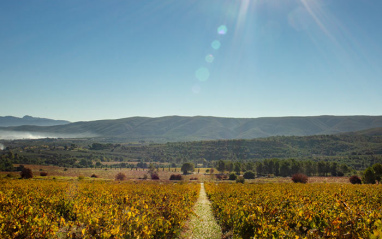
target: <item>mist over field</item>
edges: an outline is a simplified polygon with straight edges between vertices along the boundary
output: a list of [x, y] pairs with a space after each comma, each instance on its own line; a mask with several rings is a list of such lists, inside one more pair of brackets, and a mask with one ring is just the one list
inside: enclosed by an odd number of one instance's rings
[[[52, 138], [82, 138], [91, 137], [95, 137], [98, 135], [88, 133], [76, 134], [57, 134], [53, 133], [35, 132], [27, 132], [19, 131], [21, 132], [13, 131], [6, 131], [0, 130], [0, 139], [6, 140], [27, 139], [31, 139]], [[0, 148], [1, 150], [1, 146], [0, 144]]]
[[2, 150], [6, 147], [4, 145], [0, 143], [0, 150]]

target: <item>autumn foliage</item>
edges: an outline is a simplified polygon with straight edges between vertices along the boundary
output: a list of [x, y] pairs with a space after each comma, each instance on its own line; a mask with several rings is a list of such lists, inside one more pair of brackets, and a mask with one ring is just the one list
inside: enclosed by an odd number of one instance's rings
[[206, 192], [212, 204], [213, 212], [224, 233], [233, 235], [233, 238], [350, 238], [371, 238], [370, 234], [380, 230], [382, 225], [380, 219], [382, 218], [381, 203], [382, 188], [376, 185], [326, 184], [296, 184], [292, 183], [278, 184], [245, 184], [205, 183]]
[[360, 178], [358, 176], [354, 175], [349, 178], [350, 183], [355, 184], [362, 184], [362, 182]]
[[126, 180], [126, 175], [123, 173], [122, 172], [118, 173], [115, 177], [115, 180], [120, 181]]
[[72, 182], [41, 180], [37, 181], [29, 181], [0, 179], [0, 238], [113, 238], [117, 239], [128, 238], [175, 238], [192, 211], [193, 206], [198, 196], [199, 184], [182, 184], [147, 182], [136, 183], [132, 182], [119, 183], [100, 181], [82, 181]]
[[33, 178], [33, 174], [31, 169], [29, 168], [22, 168], [22, 171], [20, 173], [21, 178], [26, 179]]
[[294, 183], [306, 183], [308, 182], [308, 178], [305, 174], [299, 173], [292, 175], [292, 178], [291, 178]]

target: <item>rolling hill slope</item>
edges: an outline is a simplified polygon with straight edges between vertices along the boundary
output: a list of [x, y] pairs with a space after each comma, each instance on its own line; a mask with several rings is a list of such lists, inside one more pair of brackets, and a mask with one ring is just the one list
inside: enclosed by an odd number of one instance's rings
[[39, 118], [26, 115], [22, 118], [10, 116], [0, 116], [0, 127], [16, 126], [29, 125], [42, 126], [46, 126], [61, 125], [70, 123], [69, 121], [61, 120], [56, 120], [44, 118]]
[[64, 125], [48, 126], [29, 126], [7, 127], [0, 127], [0, 139], [1, 137], [1, 131], [14, 132], [27, 132], [33, 134], [45, 135], [47, 137], [93, 137], [112, 138], [116, 140], [130, 141], [145, 140], [150, 140], [159, 142], [176, 141], [210, 140], [215, 139], [247, 139], [274, 136], [301, 136], [325, 134], [333, 134], [347, 132], [365, 130], [371, 128], [382, 127], [382, 116], [322, 116], [300, 117], [279, 117], [257, 118], [226, 118], [198, 116], [192, 117], [169, 116], [157, 118], [136, 117], [113, 120], [104, 120], [85, 122], [77, 122]]

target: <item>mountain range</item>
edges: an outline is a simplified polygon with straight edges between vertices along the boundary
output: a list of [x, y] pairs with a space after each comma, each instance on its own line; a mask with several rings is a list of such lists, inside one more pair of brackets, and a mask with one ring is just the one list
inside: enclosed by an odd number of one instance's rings
[[50, 126], [33, 126], [29, 125], [6, 127], [0, 127], [0, 140], [5, 133], [9, 134], [22, 132], [41, 137], [59, 137], [64, 138], [87, 137], [96, 137], [109, 140], [122, 141], [137, 141], [141, 140], [159, 142], [186, 141], [224, 139], [246, 139], [259, 138], [273, 136], [300, 136], [332, 134], [365, 130], [372, 128], [382, 127], [382, 116], [318, 116], [296, 117], [274, 117], [252, 118], [230, 118], [199, 116], [190, 117], [176, 116], [167, 116], [165, 117], [152, 118], [146, 117], [135, 117], [112, 120], [101, 120], [85, 122], [66, 123], [66, 124]]
[[0, 116], [0, 127], [17, 126], [27, 125], [42, 126], [46, 126], [61, 125], [70, 123], [69, 121], [61, 120], [55, 120], [51, 119], [34, 117], [26, 115], [25, 116], [21, 118], [12, 116]]

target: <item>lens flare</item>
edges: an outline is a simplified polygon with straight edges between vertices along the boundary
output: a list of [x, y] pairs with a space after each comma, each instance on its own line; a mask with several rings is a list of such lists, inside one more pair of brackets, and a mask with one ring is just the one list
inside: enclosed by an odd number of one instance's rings
[[225, 35], [227, 32], [227, 27], [224, 25], [222, 25], [218, 27], [217, 31], [219, 35]]
[[221, 45], [220, 41], [216, 40], [215, 40], [211, 43], [211, 47], [216, 50], [218, 50], [221, 46]]
[[202, 67], [198, 69], [195, 73], [195, 75], [198, 80], [204, 82], [202, 81], [207, 81], [210, 75], [210, 73], [208, 69], [204, 67]]
[[214, 60], [214, 56], [210, 54], [205, 57], [205, 61], [208, 63], [212, 63]]

